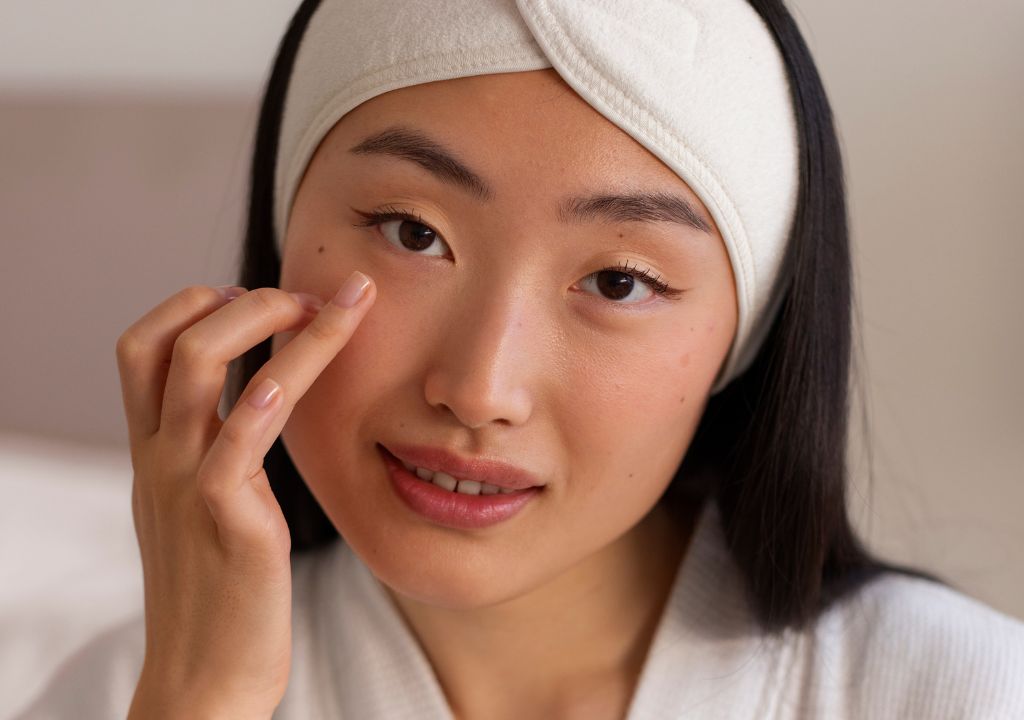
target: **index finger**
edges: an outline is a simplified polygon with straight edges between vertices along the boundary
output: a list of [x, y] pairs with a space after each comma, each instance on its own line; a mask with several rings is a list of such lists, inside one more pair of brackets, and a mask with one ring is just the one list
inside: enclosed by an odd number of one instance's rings
[[344, 347], [376, 297], [376, 286], [371, 279], [359, 271], [355, 271], [330, 302], [325, 305], [307, 326], [265, 363], [250, 380], [238, 402], [242, 402], [268, 376], [281, 387], [282, 404], [263, 438], [265, 444], [258, 449], [257, 461], [261, 461], [286, 421], [293, 407], [337, 354]]

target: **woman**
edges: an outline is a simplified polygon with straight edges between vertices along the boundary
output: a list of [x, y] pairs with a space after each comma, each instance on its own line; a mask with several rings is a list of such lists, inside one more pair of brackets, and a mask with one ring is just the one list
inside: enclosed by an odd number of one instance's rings
[[[145, 573], [146, 617], [103, 637], [69, 666], [25, 718], [63, 711], [98, 717], [510, 717], [1016, 717], [1024, 713], [1024, 626], [924, 575], [872, 559], [851, 530], [844, 503], [851, 289], [841, 164], [827, 100], [805, 45], [784, 6], [771, 0], [631, 4], [560, 2], [349, 3], [304, 1], [282, 43], [265, 96], [254, 154], [249, 221], [240, 288], [188, 288], [141, 317], [118, 341], [118, 354], [135, 471], [133, 507]], [[226, 420], [216, 414], [228, 363], [241, 356]]]

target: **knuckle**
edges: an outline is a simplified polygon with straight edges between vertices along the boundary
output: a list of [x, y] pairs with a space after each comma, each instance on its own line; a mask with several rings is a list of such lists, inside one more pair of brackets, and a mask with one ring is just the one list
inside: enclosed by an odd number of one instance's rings
[[335, 340], [338, 334], [338, 329], [333, 325], [325, 320], [322, 316], [318, 316], [307, 326], [306, 331], [311, 338], [318, 342], [325, 342]]
[[116, 357], [125, 365], [129, 365], [136, 364], [139, 360], [146, 352], [146, 345], [138, 335], [134, 328], [129, 328], [117, 339], [115, 347]]
[[200, 469], [196, 476], [196, 484], [197, 492], [204, 498], [208, 500], [215, 501], [222, 497], [224, 490], [224, 484], [220, 481], [221, 479], [211, 472]]
[[210, 287], [205, 285], [192, 285], [182, 289], [178, 294], [179, 297], [183, 303], [190, 307], [202, 307], [208, 305], [213, 298], [217, 295], [217, 291]]
[[220, 431], [220, 435], [222, 439], [228, 446], [232, 448], [243, 445], [247, 442], [248, 436], [245, 428], [238, 423], [239, 417], [229, 419], [222, 427]]
[[282, 291], [275, 288], [261, 287], [248, 292], [246, 296], [257, 306], [257, 310], [267, 315], [277, 314], [291, 305], [292, 301], [285, 297]]
[[174, 343], [172, 354], [174, 361], [189, 367], [199, 366], [205, 362], [210, 352], [209, 344], [200, 336], [190, 330], [186, 330], [178, 336]]

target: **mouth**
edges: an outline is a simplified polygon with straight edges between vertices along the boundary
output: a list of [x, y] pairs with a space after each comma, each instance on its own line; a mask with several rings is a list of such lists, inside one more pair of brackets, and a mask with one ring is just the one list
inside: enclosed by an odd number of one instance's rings
[[379, 447], [409, 471], [422, 479], [450, 490], [467, 494], [496, 494], [539, 487], [545, 485], [538, 476], [512, 463], [480, 456], [469, 457], [443, 447], [391, 443], [387, 446], [378, 443]]
[[[457, 529], [479, 529], [500, 523], [516, 515], [541, 492], [541, 487], [510, 488], [488, 483], [490, 489], [484, 494], [484, 482], [467, 479], [456, 479], [446, 473], [436, 472], [428, 479], [422, 476], [430, 472], [413, 465], [413, 470], [408, 469], [409, 462], [399, 458], [379, 443], [377, 447], [388, 473], [392, 487], [405, 504], [418, 515], [436, 524]], [[521, 476], [515, 482], [522, 482]], [[449, 487], [454, 480], [455, 487]]]
[[522, 491], [472, 479], [459, 479], [446, 472], [431, 470], [427, 468], [416, 466], [409, 462], [401, 459], [391, 453], [384, 446], [380, 446], [383, 452], [396, 462], [401, 464], [407, 471], [425, 482], [430, 483], [450, 492], [455, 492], [471, 496], [480, 495], [512, 494]]

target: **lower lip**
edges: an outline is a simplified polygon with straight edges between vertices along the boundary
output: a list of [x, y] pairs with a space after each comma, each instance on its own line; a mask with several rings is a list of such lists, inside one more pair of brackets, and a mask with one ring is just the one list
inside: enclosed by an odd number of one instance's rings
[[396, 492], [411, 509], [432, 522], [456, 529], [477, 529], [491, 526], [508, 519], [516, 514], [540, 492], [540, 488], [536, 487], [508, 494], [482, 495], [470, 495], [448, 491], [422, 479], [410, 472], [396, 459], [380, 446], [378, 446]]

